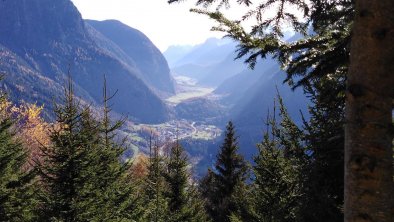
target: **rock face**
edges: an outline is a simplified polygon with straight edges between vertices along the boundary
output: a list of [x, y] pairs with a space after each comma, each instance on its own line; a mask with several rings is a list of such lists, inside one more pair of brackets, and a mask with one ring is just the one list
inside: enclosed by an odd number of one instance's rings
[[120, 22], [115, 20], [98, 21], [86, 20], [86, 22], [118, 46], [128, 56], [133, 60], [140, 69], [143, 74], [141, 77], [150, 85], [154, 88], [164, 92], [171, 93], [175, 92], [174, 82], [170, 74], [170, 70], [166, 60], [157, 47], [143, 33]]
[[[108, 90], [113, 93], [118, 91], [112, 102], [114, 112], [125, 114], [135, 121], [150, 123], [162, 122], [168, 119], [168, 108], [152, 89], [161, 85], [149, 80], [152, 75], [161, 75], [147, 69], [145, 65], [153, 61], [151, 51], [140, 50], [136, 54], [140, 55], [140, 60], [135, 61], [127, 55], [135, 48], [129, 46], [130, 52], [124, 52], [119, 46], [84, 22], [80, 14], [70, 0], [6, 0], [0, 2], [0, 31], [0, 72], [5, 74], [5, 80], [1, 83], [6, 86], [12, 100], [22, 99], [28, 102], [43, 104], [50, 108], [53, 100], [61, 97], [62, 89], [69, 70], [74, 80], [76, 95], [89, 104], [100, 106], [102, 99], [103, 74], [107, 75]], [[171, 92], [174, 85], [167, 79], [160, 90]], [[130, 41], [130, 45], [142, 45], [147, 44], [142, 37]], [[162, 66], [166, 62], [159, 59]], [[144, 59], [149, 60], [145, 64]], [[150, 83], [152, 87], [145, 84]]]
[[34, 49], [40, 52], [49, 48], [55, 43], [66, 42], [70, 43], [83, 42], [87, 40], [83, 21], [80, 14], [70, 1], [64, 0], [8, 0], [0, 2], [0, 9], [2, 13], [0, 15], [0, 27], [3, 34], [0, 36], [2, 44], [19, 53], [27, 49]]

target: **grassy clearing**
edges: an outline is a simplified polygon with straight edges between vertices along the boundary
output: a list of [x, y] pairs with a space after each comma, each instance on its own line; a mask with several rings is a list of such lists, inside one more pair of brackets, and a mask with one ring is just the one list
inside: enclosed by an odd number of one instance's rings
[[192, 138], [195, 139], [208, 140], [213, 139], [213, 137], [211, 133], [212, 132], [204, 131], [197, 131], [196, 133], [192, 134]]

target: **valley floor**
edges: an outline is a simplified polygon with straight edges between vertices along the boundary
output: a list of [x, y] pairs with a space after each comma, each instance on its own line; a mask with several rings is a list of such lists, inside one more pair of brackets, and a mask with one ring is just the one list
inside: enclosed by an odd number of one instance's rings
[[178, 92], [177, 94], [166, 99], [166, 102], [171, 105], [176, 105], [180, 103], [190, 99], [203, 97], [207, 96], [213, 92], [214, 88], [198, 86], [195, 80], [191, 78], [184, 76], [174, 76], [175, 81], [176, 80], [178, 88]]
[[[213, 140], [221, 135], [222, 131], [221, 129], [208, 121], [198, 121], [183, 119], [174, 119], [167, 122], [159, 124], [139, 124], [127, 123], [122, 131], [123, 135], [128, 137], [134, 154], [141, 152], [149, 153], [149, 137], [152, 135], [154, 141], [161, 143], [159, 144], [170, 143], [179, 140], [191, 139], [192, 140], [201, 140], [206, 141]], [[180, 103], [192, 99], [209, 97], [214, 89], [206, 87], [198, 86], [195, 81], [191, 78], [183, 76], [176, 76], [174, 77], [177, 82], [178, 88], [178, 92], [177, 94], [166, 99], [166, 102], [171, 106], [175, 106]]]

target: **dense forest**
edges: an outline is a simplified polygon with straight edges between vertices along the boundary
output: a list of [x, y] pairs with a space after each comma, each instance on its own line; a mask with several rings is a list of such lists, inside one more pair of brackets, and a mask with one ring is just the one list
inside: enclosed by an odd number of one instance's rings
[[[229, 120], [214, 162], [201, 179], [194, 175], [190, 157], [178, 140], [163, 144], [151, 133], [149, 141], [149, 152], [128, 158], [123, 155], [127, 149], [127, 140], [118, 133], [125, 120], [111, 119], [114, 94], [110, 94], [104, 76], [102, 89], [101, 110], [81, 101], [76, 93], [72, 72], [68, 77], [61, 98], [57, 98], [51, 106], [51, 110], [24, 102], [12, 103], [6, 89], [2, 89], [0, 100], [0, 221], [171, 221], [256, 222], [315, 221], [392, 221], [394, 208], [393, 163], [393, 138], [394, 58], [394, 2], [390, 0], [373, 1], [363, 0], [312, 1], [292, 0], [273, 0], [253, 2], [249, 0], [198, 0], [193, 12], [206, 15], [218, 23], [214, 30], [223, 32], [238, 43], [237, 58], [242, 59], [253, 69], [260, 60], [267, 57], [277, 59], [288, 76], [284, 83], [294, 88], [301, 88], [310, 101], [308, 113], [300, 113], [302, 124], [294, 123], [278, 90], [273, 102], [274, 106], [266, 116], [264, 130], [252, 162], [241, 156], [237, 126]], [[245, 7], [250, 10], [236, 22], [225, 17], [225, 8]], [[282, 41], [284, 23], [304, 37], [291, 42]], [[243, 24], [248, 19], [256, 22], [249, 31]], [[277, 12], [267, 19], [263, 14], [273, 8]], [[55, 120], [48, 122], [41, 116], [45, 111]], [[296, 8], [303, 14], [302, 19], [289, 8]], [[183, 0], [168, 0], [169, 4]]]
[[[239, 152], [236, 130], [232, 122], [228, 122], [224, 140], [219, 150], [214, 169], [209, 169], [205, 177], [198, 180], [193, 176], [187, 154], [178, 142], [161, 145], [151, 136], [149, 156], [139, 156], [132, 160], [125, 160], [121, 158], [126, 149], [125, 141], [117, 135], [116, 130], [122, 125], [122, 121], [112, 121], [109, 117], [111, 109], [108, 104], [110, 98], [104, 85], [102, 117], [95, 116], [89, 106], [80, 104], [74, 94], [72, 82], [70, 78], [61, 103], [55, 105], [56, 122], [48, 124], [39, 116], [43, 108], [32, 105], [15, 105], [8, 101], [5, 94], [2, 95], [1, 108], [1, 146], [0, 155], [2, 167], [1, 217], [3, 221], [214, 221], [320, 221], [325, 218], [329, 221], [342, 220], [343, 182], [322, 167], [318, 169], [316, 158], [306, 141], [307, 134], [297, 127], [288, 115], [280, 96], [278, 95], [278, 111], [274, 110], [271, 116], [267, 116], [267, 131], [261, 143], [257, 145], [258, 154], [254, 159], [254, 163], [248, 163]], [[342, 162], [335, 159], [340, 167]]]

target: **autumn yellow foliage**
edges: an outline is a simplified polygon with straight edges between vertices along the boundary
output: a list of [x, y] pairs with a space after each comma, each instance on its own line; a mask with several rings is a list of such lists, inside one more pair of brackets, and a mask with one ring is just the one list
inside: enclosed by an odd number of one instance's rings
[[49, 146], [50, 140], [48, 132], [49, 128], [49, 124], [44, 121], [41, 117], [41, 113], [44, 107], [42, 106], [38, 106], [35, 104], [29, 104], [23, 103], [20, 105], [13, 104], [13, 103], [6, 99], [2, 98], [0, 102], [0, 120], [11, 119], [15, 122], [13, 130], [15, 133], [17, 138], [26, 148], [29, 156], [28, 160], [30, 167], [34, 165], [35, 161], [40, 161], [41, 153], [41, 146]]

